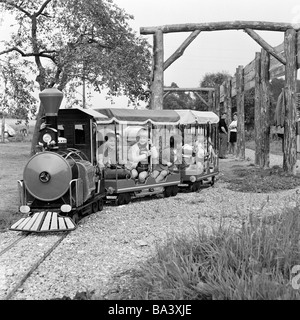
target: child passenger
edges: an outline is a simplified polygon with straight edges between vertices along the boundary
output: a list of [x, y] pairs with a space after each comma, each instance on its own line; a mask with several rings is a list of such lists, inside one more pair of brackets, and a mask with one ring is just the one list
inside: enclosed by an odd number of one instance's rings
[[138, 131], [137, 136], [138, 142], [131, 146], [128, 152], [128, 158], [131, 163], [133, 168], [131, 171], [131, 177], [134, 178], [138, 177], [138, 181], [141, 183], [144, 183], [149, 173], [151, 159], [158, 158], [158, 153], [156, 149], [152, 144], [151, 140], [148, 137], [148, 133], [147, 129], [143, 128]]
[[154, 164], [153, 169], [152, 177], [155, 178], [156, 182], [159, 182], [165, 179], [165, 177], [171, 172], [175, 172], [173, 171], [179, 172], [179, 169], [182, 163], [182, 147], [181, 136], [177, 135], [175, 136], [171, 136], [170, 139], [170, 145], [162, 150], [162, 163]]

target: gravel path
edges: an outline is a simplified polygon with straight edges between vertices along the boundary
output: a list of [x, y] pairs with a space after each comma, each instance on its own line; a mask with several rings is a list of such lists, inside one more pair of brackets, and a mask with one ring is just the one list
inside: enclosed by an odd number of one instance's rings
[[[69, 234], [54, 251], [31, 276], [18, 291], [13, 299], [26, 299], [41, 300], [57, 298], [61, 298], [65, 295], [73, 298], [78, 291], [96, 290], [97, 296], [104, 299], [112, 299], [120, 286], [125, 286], [131, 270], [138, 269], [139, 265], [155, 254], [157, 245], [160, 245], [170, 237], [183, 233], [190, 235], [199, 228], [205, 227], [207, 231], [219, 224], [221, 216], [226, 223], [239, 226], [242, 218], [248, 215], [250, 211], [254, 212], [262, 207], [265, 214], [280, 212], [283, 208], [294, 205], [296, 200], [296, 190], [288, 190], [280, 192], [267, 194], [257, 193], [244, 193], [232, 191], [226, 188], [226, 184], [218, 179], [213, 187], [203, 189], [196, 193], [179, 193], [176, 197], [168, 198], [155, 198], [149, 201], [144, 200], [117, 207], [107, 207], [101, 212], [92, 215], [82, 220], [77, 229]], [[11, 274], [24, 267], [32, 258], [33, 250], [27, 248], [31, 246], [38, 248], [46, 245], [43, 241], [48, 237], [36, 236], [30, 236], [31, 244], [27, 243], [22, 254], [6, 253], [0, 262], [1, 266], [0, 279], [4, 288], [9, 288]], [[7, 232], [0, 235], [1, 247], [4, 240], [8, 242], [10, 238], [16, 237], [14, 232]], [[246, 157], [252, 158], [254, 154], [247, 148]], [[274, 161], [279, 159], [271, 157], [271, 166]], [[231, 159], [223, 161], [235, 161]]]

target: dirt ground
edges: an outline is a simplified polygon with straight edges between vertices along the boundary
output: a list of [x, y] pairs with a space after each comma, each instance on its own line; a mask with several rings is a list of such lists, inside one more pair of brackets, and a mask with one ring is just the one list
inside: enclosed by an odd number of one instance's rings
[[261, 169], [255, 166], [253, 161], [248, 158], [244, 161], [236, 160], [233, 157], [228, 159], [219, 159], [219, 172], [218, 180], [221, 182], [227, 183], [225, 187], [234, 191], [259, 193], [276, 192], [276, 191], [292, 189], [300, 187], [300, 175], [295, 176], [288, 174], [283, 171], [282, 167], [277, 165], [273, 166], [268, 169]]

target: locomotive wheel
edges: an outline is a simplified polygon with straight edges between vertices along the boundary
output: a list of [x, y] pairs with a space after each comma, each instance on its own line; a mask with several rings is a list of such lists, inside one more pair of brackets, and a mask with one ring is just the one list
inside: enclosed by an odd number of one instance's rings
[[78, 223], [80, 219], [79, 212], [76, 212], [72, 217], [73, 220], [76, 225]]
[[178, 186], [173, 186], [172, 189], [171, 195], [174, 196], [176, 196], [179, 190]]
[[102, 211], [103, 209], [103, 200], [101, 199], [100, 198], [97, 202], [98, 207], [98, 211]]
[[172, 194], [172, 187], [169, 186], [165, 188], [164, 191], [164, 197], [170, 197]]

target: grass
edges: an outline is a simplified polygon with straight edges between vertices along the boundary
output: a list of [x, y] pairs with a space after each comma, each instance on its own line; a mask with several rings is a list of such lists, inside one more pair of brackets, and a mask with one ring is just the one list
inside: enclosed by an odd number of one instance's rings
[[23, 170], [29, 158], [30, 148], [30, 142], [18, 143], [8, 142], [10, 143], [0, 143], [1, 164], [0, 169], [0, 192], [1, 196], [0, 201], [0, 231], [10, 227], [12, 223], [16, 221], [20, 218], [17, 213], [19, 204], [18, 195], [17, 180], [22, 179]]
[[292, 288], [291, 281], [292, 276], [291, 271], [293, 266], [300, 263], [299, 235], [300, 225], [299, 204], [295, 208], [287, 210], [280, 215], [264, 217], [260, 214], [250, 213], [247, 219], [243, 221], [239, 229], [221, 224], [210, 235], [204, 230], [197, 230], [192, 238], [184, 236], [174, 237], [165, 245], [157, 248], [157, 255], [142, 266], [141, 270], [132, 278], [132, 282], [129, 290], [120, 290], [116, 299], [168, 300], [300, 300], [300, 291]]

